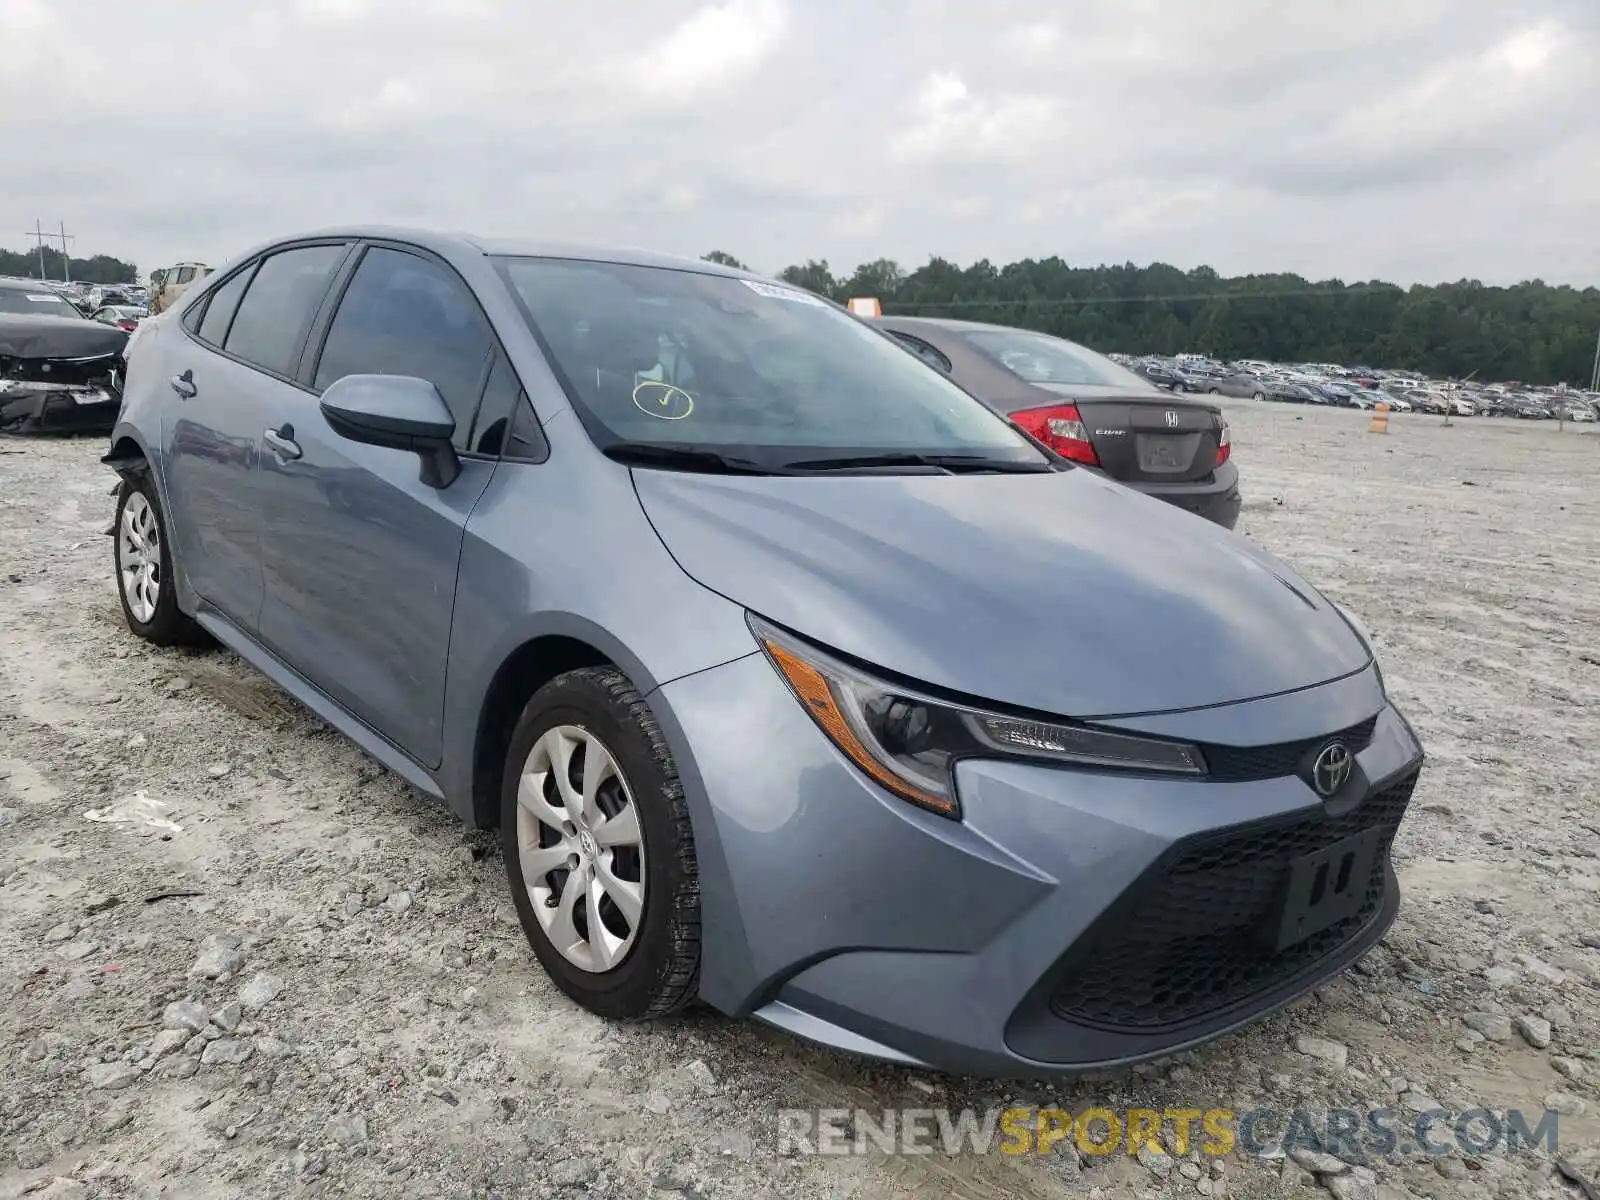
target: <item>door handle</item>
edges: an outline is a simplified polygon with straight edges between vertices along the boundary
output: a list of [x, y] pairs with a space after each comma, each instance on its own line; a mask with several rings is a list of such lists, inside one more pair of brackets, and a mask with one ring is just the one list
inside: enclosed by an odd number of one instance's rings
[[294, 439], [294, 432], [291, 424], [286, 423], [277, 429], [266, 429], [263, 434], [264, 440], [278, 458], [283, 461], [298, 460], [302, 455], [302, 449]]
[[183, 399], [193, 398], [197, 393], [197, 388], [193, 382], [192, 375], [192, 370], [187, 370], [180, 374], [174, 376], [169, 380], [171, 388]]

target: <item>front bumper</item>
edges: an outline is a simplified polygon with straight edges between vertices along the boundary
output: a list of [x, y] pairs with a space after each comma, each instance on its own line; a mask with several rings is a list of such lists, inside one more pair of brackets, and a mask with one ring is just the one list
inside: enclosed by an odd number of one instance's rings
[[[1385, 701], [1372, 670], [1309, 691], [1206, 711], [1192, 722], [1198, 741], [1246, 746], [1314, 739], [1358, 724], [1371, 732], [1356, 757], [1356, 779], [1333, 810], [1295, 775], [1230, 782], [1159, 779], [1008, 762], [965, 762], [957, 768], [965, 820], [950, 822], [892, 798], [850, 766], [817, 730], [760, 654], [668, 684], [650, 699], [674, 748], [691, 806], [700, 861], [703, 914], [702, 997], [728, 1014], [752, 1015], [838, 1049], [958, 1073], [1021, 1078], [1097, 1068], [1172, 1053], [1253, 1021], [1339, 971], [1383, 934], [1399, 903], [1388, 851], [1423, 755], [1407, 724]], [[1360, 912], [1288, 957], [1263, 956], [1249, 938], [1266, 909], [1276, 904], [1289, 859], [1371, 826], [1380, 827], [1379, 850]], [[1160, 718], [1164, 733], [1180, 733], [1182, 714]]]
[[1215, 470], [1209, 478], [1201, 482], [1164, 484], [1137, 482], [1124, 485], [1153, 497], [1174, 505], [1228, 529], [1235, 528], [1242, 506], [1237, 468], [1230, 459]]
[[122, 396], [113, 388], [105, 386], [21, 383], [13, 383], [0, 390], [0, 434], [35, 435], [110, 434], [120, 409]]

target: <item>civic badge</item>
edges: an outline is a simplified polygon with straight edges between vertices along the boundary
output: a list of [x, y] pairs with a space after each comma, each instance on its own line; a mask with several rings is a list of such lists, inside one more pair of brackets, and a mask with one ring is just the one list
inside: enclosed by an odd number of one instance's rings
[[1331, 797], [1340, 791], [1349, 780], [1353, 769], [1354, 759], [1345, 744], [1335, 741], [1323, 747], [1312, 766], [1312, 784], [1317, 793], [1324, 798]]

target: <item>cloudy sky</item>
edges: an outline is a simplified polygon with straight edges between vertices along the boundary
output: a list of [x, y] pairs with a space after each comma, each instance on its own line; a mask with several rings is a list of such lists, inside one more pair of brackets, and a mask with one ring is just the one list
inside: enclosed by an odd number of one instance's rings
[[1598, 0], [923, 0], [215, 0], [0, 0], [0, 130], [5, 143], [0, 245], [20, 250], [35, 218], [77, 234], [73, 253], [112, 252], [149, 268], [184, 257], [218, 263], [257, 240], [343, 221], [384, 221], [503, 234], [605, 239], [695, 255], [719, 247], [769, 272], [812, 256], [844, 269], [883, 255], [914, 267], [935, 253], [963, 263], [1057, 254], [1074, 263], [1161, 261], [1233, 272], [1291, 270], [1315, 277], [1600, 283], [1600, 11]]

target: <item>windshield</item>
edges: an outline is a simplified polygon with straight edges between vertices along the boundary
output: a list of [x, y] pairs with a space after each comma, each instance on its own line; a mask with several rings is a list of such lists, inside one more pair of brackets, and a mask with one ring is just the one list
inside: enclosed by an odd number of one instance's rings
[[1048, 460], [1009, 424], [882, 334], [807, 292], [763, 282], [676, 269], [575, 260], [519, 257], [500, 259], [502, 274], [524, 306], [592, 437], [603, 450], [620, 444], [713, 450], [771, 465], [842, 455], [886, 454], [966, 455], [1039, 465]]
[[1075, 343], [1047, 335], [1022, 330], [980, 329], [964, 331], [966, 339], [1024, 381], [1039, 384], [1058, 384], [1148, 389], [1147, 381], [1106, 357]]
[[81, 314], [63, 299], [52, 292], [0, 287], [0, 312], [11, 313], [22, 313], [31, 315], [80, 318]]

